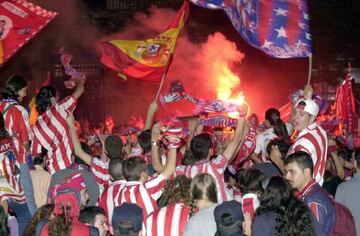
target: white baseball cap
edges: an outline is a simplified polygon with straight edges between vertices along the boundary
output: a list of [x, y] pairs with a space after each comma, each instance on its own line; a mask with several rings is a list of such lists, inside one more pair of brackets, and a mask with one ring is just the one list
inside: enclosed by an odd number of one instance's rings
[[[318, 115], [319, 111], [319, 107], [315, 101], [310, 99], [308, 99], [302, 98], [304, 99], [301, 99], [296, 103], [295, 107], [300, 109], [310, 114], [311, 115], [316, 117]], [[303, 102], [306, 105], [299, 104]]]

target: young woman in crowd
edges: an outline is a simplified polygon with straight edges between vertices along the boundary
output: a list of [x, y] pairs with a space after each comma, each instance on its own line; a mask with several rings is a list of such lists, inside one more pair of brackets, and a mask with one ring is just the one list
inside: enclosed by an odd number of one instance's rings
[[299, 200], [293, 195], [291, 186], [282, 176], [275, 176], [271, 178], [263, 180], [263, 184], [264, 191], [260, 196], [260, 205], [255, 214], [255, 218], [250, 231], [249, 223], [251, 223], [250, 217], [245, 217], [246, 232], [247, 235], [258, 236], [256, 235], [266, 236], [277, 235], [288, 236], [293, 235], [304, 236], [321, 235], [321, 230], [317, 222], [313, 216], [310, 210], [303, 202]]
[[54, 209], [54, 205], [52, 204], [46, 204], [39, 208], [33, 216], [28, 224], [25, 229], [24, 236], [34, 236], [36, 232], [36, 228], [38, 224], [41, 220], [50, 220]]
[[13, 139], [8, 133], [5, 128], [5, 122], [2, 115], [0, 113], [0, 205], [4, 208], [6, 215], [9, 208], [15, 213], [18, 221], [19, 231], [21, 235], [24, 231], [26, 225], [31, 217], [27, 203], [26, 205], [26, 200], [24, 192], [20, 184], [19, 179], [20, 172], [18, 163], [16, 157], [16, 150], [14, 147]]
[[30, 143], [33, 137], [29, 121], [29, 116], [27, 110], [20, 104], [27, 94], [28, 84], [26, 80], [22, 77], [17, 75], [14, 75], [7, 80], [1, 94], [0, 109], [4, 119], [4, 124], [7, 131], [12, 138], [13, 138], [14, 148], [17, 154], [16, 158], [20, 168], [20, 182], [24, 190], [28, 206], [31, 214], [34, 214], [37, 208], [36, 206], [31, 178], [29, 172], [29, 168], [28, 164], [32, 164], [32, 159], [30, 149]]
[[73, 145], [66, 119], [70, 113], [74, 111], [77, 103], [77, 99], [80, 97], [84, 90], [84, 86], [83, 82], [79, 78], [76, 82], [76, 87], [72, 95], [67, 97], [59, 102], [58, 101], [58, 96], [54, 87], [50, 86], [45, 86], [41, 88], [36, 96], [36, 104], [39, 115], [33, 128], [34, 138], [32, 145], [32, 151], [34, 156], [40, 155], [42, 146], [47, 150], [46, 163], [48, 171], [52, 174], [58, 171], [66, 168], [70, 166], [72, 162], [71, 157]]
[[280, 116], [280, 112], [275, 108], [271, 108], [266, 111], [265, 116], [265, 124], [267, 129], [260, 133], [256, 137], [256, 147], [252, 156], [253, 160], [257, 163], [271, 162], [267, 154], [267, 146], [270, 141], [276, 138], [282, 139], [289, 143], [290, 141], [289, 135], [286, 124], [281, 120]]
[[216, 225], [213, 213], [215, 208], [218, 201], [217, 195], [217, 191], [215, 179], [209, 174], [203, 173], [204, 174], [199, 174], [194, 177], [191, 183], [190, 190], [190, 195], [192, 199], [194, 204], [199, 210], [199, 211], [190, 218], [185, 228], [184, 236], [197, 235], [199, 236], [204, 235], [214, 235], [216, 231]]
[[[171, 180], [168, 180], [164, 188], [164, 191], [158, 205], [163, 205], [163, 207], [157, 209], [147, 217], [146, 224], [147, 235], [150, 236], [162, 235], [167, 236], [183, 235], [185, 226], [190, 216], [192, 209], [191, 205], [190, 190], [191, 179], [187, 178], [186, 176], [180, 175]], [[158, 224], [165, 219], [169, 224]]]

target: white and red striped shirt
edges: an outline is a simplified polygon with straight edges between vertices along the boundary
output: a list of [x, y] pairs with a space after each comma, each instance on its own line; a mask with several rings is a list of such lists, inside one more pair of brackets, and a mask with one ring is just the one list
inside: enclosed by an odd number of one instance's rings
[[123, 180], [118, 180], [111, 183], [104, 191], [101, 195], [99, 199], [98, 205], [104, 209], [106, 214], [107, 219], [109, 224], [111, 224], [112, 220], [113, 211], [116, 204], [117, 201], [118, 203], [119, 194], [122, 189], [126, 183], [126, 179], [121, 179]]
[[326, 132], [316, 123], [313, 123], [299, 133], [298, 137], [295, 142], [289, 150], [289, 155], [297, 151], [303, 151], [309, 154], [313, 160], [314, 166], [313, 176], [317, 182], [321, 185], [323, 184], [323, 178], [326, 166], [327, 155], [328, 141]]
[[0, 110], [3, 114], [6, 110], [4, 117], [5, 125], [6, 130], [8, 131], [9, 135], [13, 137], [14, 148], [16, 149], [17, 155], [17, 161], [22, 164], [22, 163], [26, 163], [26, 151], [23, 145], [24, 142], [33, 140], [33, 136], [30, 125], [28, 112], [26, 110], [23, 106], [19, 105], [17, 101], [10, 99], [4, 99], [0, 101]]
[[100, 185], [106, 188], [106, 187], [110, 185], [111, 181], [111, 177], [109, 171], [109, 162], [106, 162], [96, 157], [93, 157], [91, 160], [90, 165], [90, 169], [93, 174], [94, 174], [96, 182]]
[[146, 222], [146, 226], [147, 236], [182, 236], [187, 222], [189, 218], [190, 214], [190, 208], [182, 203], [178, 203], [174, 204], [171, 204], [165, 207], [156, 210], [148, 216]]
[[19, 172], [16, 175], [15, 171], [16, 169], [19, 171], [19, 167], [16, 158], [16, 150], [14, 149], [14, 145], [11, 137], [3, 137], [0, 141], [0, 201], [6, 200], [11, 198], [21, 203], [26, 202], [24, 193], [19, 182]]
[[198, 162], [193, 165], [189, 166], [181, 165], [176, 167], [174, 175], [184, 175], [189, 178], [194, 178], [198, 174], [203, 173], [207, 173], [213, 176], [215, 180], [218, 194], [218, 203], [222, 203], [224, 201], [228, 201], [233, 200], [233, 196], [226, 190], [226, 185], [224, 179], [224, 173], [226, 168], [228, 164], [228, 160], [222, 155], [220, 155], [214, 159], [210, 161], [205, 160]]
[[233, 199], [239, 202], [241, 202], [242, 193], [234, 186], [230, 185], [232, 184], [226, 183], [226, 190], [232, 197], [233, 195]]
[[260, 154], [261, 152], [261, 159], [263, 163], [268, 162], [270, 162], [270, 159], [267, 154], [267, 146], [271, 140], [272, 140], [278, 137], [277, 136], [274, 131], [274, 128], [270, 128], [256, 135], [256, 147], [254, 151], [255, 154]]
[[143, 209], [143, 217], [144, 221], [150, 213], [157, 209], [157, 201], [160, 197], [162, 193], [162, 189], [166, 183], [166, 178], [161, 174], [157, 176], [150, 179], [143, 184], [138, 181], [128, 181], [122, 189], [119, 196], [118, 202], [116, 202], [116, 206], [118, 206], [125, 202], [132, 203], [136, 204]]
[[52, 174], [58, 171], [66, 168], [71, 165], [71, 157], [73, 146], [72, 141], [66, 121], [67, 116], [76, 108], [76, 101], [74, 97], [70, 96], [47, 109], [44, 113], [39, 116], [33, 128], [33, 131], [35, 136], [32, 145], [32, 151], [34, 156], [41, 154], [41, 147], [45, 148], [48, 151], [46, 163], [49, 171]]
[[241, 201], [243, 214], [247, 213], [251, 214], [250, 215], [252, 221], [254, 219], [254, 215], [257, 208], [259, 207], [260, 203], [256, 194], [252, 193], [248, 193], [243, 195]]

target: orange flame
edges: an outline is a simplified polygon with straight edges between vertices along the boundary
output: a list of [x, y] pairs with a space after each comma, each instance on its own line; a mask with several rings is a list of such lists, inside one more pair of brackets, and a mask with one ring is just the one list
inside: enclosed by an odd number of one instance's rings
[[[240, 105], [244, 103], [247, 104], [245, 100], [245, 95], [244, 97], [242, 90], [238, 95], [233, 96], [233, 89], [237, 86], [238, 86], [240, 82], [240, 78], [232, 72], [226, 63], [220, 63], [215, 66], [216, 67], [220, 69], [216, 71], [218, 72], [217, 80], [217, 85], [216, 89], [217, 95], [217, 99], [229, 102], [238, 105]], [[238, 112], [229, 112], [227, 115], [231, 118], [237, 119], [240, 117], [239, 116]]]
[[[236, 44], [229, 41], [220, 33], [216, 33], [213, 35], [208, 37], [208, 41], [203, 47], [203, 52], [207, 52], [203, 54], [202, 62], [204, 60], [204, 66], [205, 76], [209, 78], [210, 84], [210, 90], [213, 86], [216, 92], [217, 99], [225, 101], [239, 105], [243, 103], [246, 103], [245, 98], [242, 92], [238, 93], [238, 89], [237, 88], [240, 83], [240, 78], [236, 74], [232, 72], [231, 67], [237, 63], [237, 65], [241, 62], [245, 55], [237, 50]], [[229, 114], [230, 117], [233, 114]]]

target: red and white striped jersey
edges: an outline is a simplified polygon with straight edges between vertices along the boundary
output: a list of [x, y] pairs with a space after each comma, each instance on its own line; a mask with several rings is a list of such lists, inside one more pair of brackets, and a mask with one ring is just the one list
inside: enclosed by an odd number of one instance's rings
[[190, 178], [194, 178], [198, 174], [203, 173], [207, 173], [213, 176], [215, 180], [218, 194], [218, 204], [224, 201], [228, 201], [233, 200], [233, 196], [226, 190], [226, 185], [224, 179], [224, 173], [226, 168], [228, 164], [228, 160], [222, 155], [220, 155], [214, 159], [210, 161], [205, 160], [197, 162], [193, 165], [189, 166], [181, 165], [176, 167], [174, 175], [184, 175]]
[[24, 142], [33, 140], [33, 135], [30, 127], [29, 118], [28, 112], [26, 110], [23, 106], [19, 105], [17, 101], [10, 99], [4, 99], [0, 101], [0, 112], [4, 113], [5, 110], [5, 115], [3, 114], [5, 123], [5, 127], [9, 134], [9, 135], [13, 137], [14, 148], [16, 149], [17, 155], [17, 161], [22, 164], [22, 163], [26, 163], [26, 151], [23, 145]]
[[73, 145], [70, 133], [66, 121], [67, 116], [76, 108], [76, 101], [74, 97], [70, 96], [52, 106], [39, 116], [33, 128], [34, 138], [32, 145], [32, 151], [34, 156], [41, 154], [41, 147], [45, 148], [48, 152], [46, 162], [49, 172], [52, 174], [59, 170], [61, 170], [71, 165], [71, 157]]
[[109, 171], [109, 162], [106, 162], [98, 158], [94, 157], [91, 159], [90, 168], [91, 172], [94, 174], [96, 181], [98, 184], [104, 186], [105, 188], [110, 185], [111, 181], [111, 177]]
[[148, 216], [146, 222], [146, 226], [147, 236], [182, 236], [187, 222], [189, 218], [190, 214], [190, 208], [182, 203], [178, 203], [174, 204], [171, 204], [165, 207], [156, 210]]
[[242, 195], [241, 191], [237, 189], [237, 188], [233, 186], [228, 183], [226, 183], [226, 190], [232, 197], [233, 195], [233, 199], [237, 201], [241, 202], [241, 199]]
[[271, 140], [278, 138], [274, 131], [274, 128], [269, 128], [264, 131], [256, 135], [256, 147], [254, 151], [255, 154], [260, 154], [261, 152], [261, 159], [263, 163], [268, 162], [270, 162], [270, 159], [267, 154], [267, 146]]
[[[14, 149], [14, 145], [11, 137], [4, 137], [0, 139], [0, 201], [6, 200], [11, 198], [21, 203], [26, 202], [24, 193], [19, 182], [19, 168], [18, 164], [16, 160], [16, 150]], [[17, 168], [18, 173], [15, 172]]]
[[160, 197], [162, 193], [162, 189], [166, 183], [166, 178], [161, 174], [157, 176], [150, 179], [143, 184], [138, 181], [128, 181], [122, 189], [119, 196], [118, 202], [116, 202], [116, 206], [118, 206], [125, 202], [132, 203], [136, 204], [143, 209], [143, 219], [145, 220], [149, 214], [153, 212], [157, 207], [157, 201]]
[[321, 185], [323, 184], [323, 178], [326, 166], [327, 155], [328, 141], [326, 132], [316, 123], [313, 123], [299, 133], [298, 137], [295, 142], [289, 150], [289, 155], [297, 151], [304, 151], [310, 155], [314, 163], [314, 167], [313, 176], [317, 182]]
[[251, 214], [250, 215], [252, 221], [254, 219], [254, 215], [257, 208], [259, 207], [260, 203], [256, 194], [252, 193], [248, 193], [243, 195], [241, 201], [243, 214], [247, 213]]
[[103, 208], [105, 211], [107, 219], [109, 224], [111, 224], [112, 220], [113, 211], [116, 204], [119, 200], [119, 195], [121, 190], [124, 186], [126, 184], [126, 180], [124, 179], [122, 180], [118, 180], [111, 183], [104, 191], [100, 197], [98, 202], [98, 206]]

